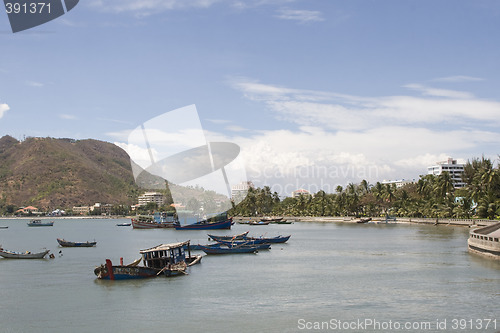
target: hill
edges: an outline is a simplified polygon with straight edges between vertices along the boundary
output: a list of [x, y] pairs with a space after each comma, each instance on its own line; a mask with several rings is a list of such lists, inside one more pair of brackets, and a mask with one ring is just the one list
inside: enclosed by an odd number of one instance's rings
[[33, 205], [43, 210], [47, 210], [55, 208], [69, 208], [75, 205], [86, 205], [98, 202], [116, 204], [135, 204], [140, 190], [134, 180], [128, 154], [120, 148], [113, 144], [92, 139], [82, 140], [46, 138], [29, 138], [21, 142], [9, 136], [5, 136], [0, 139], [0, 204], [5, 205], [12, 204], [18, 206]]

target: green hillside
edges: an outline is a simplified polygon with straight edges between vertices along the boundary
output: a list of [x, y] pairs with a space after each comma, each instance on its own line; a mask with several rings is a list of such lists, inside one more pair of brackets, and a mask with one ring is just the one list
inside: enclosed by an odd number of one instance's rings
[[86, 205], [98, 202], [116, 204], [134, 204], [140, 191], [134, 181], [128, 154], [120, 148], [110, 143], [90, 139], [84, 140], [44, 138], [29, 138], [21, 142], [9, 136], [5, 136], [0, 139], [0, 199], [2, 205], [14, 205], [18, 206], [33, 205], [40, 209], [45, 210], [56, 208], [69, 208], [75, 205]]

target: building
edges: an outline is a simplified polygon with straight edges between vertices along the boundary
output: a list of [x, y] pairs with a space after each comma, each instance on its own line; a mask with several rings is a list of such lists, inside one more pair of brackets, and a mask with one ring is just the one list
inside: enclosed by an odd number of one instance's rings
[[393, 180], [395, 181], [389, 180], [385, 180], [380, 183], [383, 184], [388, 184], [390, 185], [395, 184], [396, 188], [400, 188], [408, 184], [416, 183], [415, 182], [415, 180], [407, 180], [403, 179], [401, 180]]
[[238, 184], [232, 186], [231, 189], [231, 197], [235, 202], [239, 202], [243, 200], [247, 195], [248, 191], [250, 188], [254, 188], [254, 184], [250, 181], [243, 181]]
[[164, 196], [162, 193], [154, 192], [147, 192], [142, 195], [138, 197], [138, 204], [142, 206], [152, 202], [157, 204], [158, 206], [162, 206], [165, 202]]
[[14, 213], [17, 214], [34, 215], [39, 215], [43, 213], [39, 212], [38, 208], [31, 206], [26, 206], [28, 207], [24, 207], [19, 209]]
[[72, 209], [73, 214], [76, 215], [87, 215], [89, 214], [91, 210], [91, 206], [74, 206]]
[[297, 198], [301, 196], [312, 196], [310, 192], [307, 190], [303, 189], [299, 189], [297, 190], [292, 192], [292, 198]]
[[428, 168], [428, 174], [432, 174], [438, 176], [444, 172], [448, 172], [453, 182], [455, 188], [461, 188], [466, 185], [462, 179], [462, 175], [464, 171], [464, 164], [460, 164], [455, 160], [450, 157], [447, 161], [437, 162], [436, 165], [430, 166]]

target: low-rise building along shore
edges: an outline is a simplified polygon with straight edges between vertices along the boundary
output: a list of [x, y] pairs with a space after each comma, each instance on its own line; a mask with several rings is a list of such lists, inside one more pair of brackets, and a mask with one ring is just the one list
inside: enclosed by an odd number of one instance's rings
[[500, 223], [496, 223], [496, 224], [484, 227], [474, 229], [470, 231], [468, 242], [468, 248], [470, 252], [475, 253], [495, 259], [500, 260]]

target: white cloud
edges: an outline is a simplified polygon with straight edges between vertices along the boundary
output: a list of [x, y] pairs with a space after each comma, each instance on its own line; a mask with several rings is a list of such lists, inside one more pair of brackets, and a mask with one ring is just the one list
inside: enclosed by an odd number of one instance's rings
[[436, 89], [415, 84], [406, 86], [418, 92], [423, 96], [394, 96], [368, 97], [348, 95], [331, 92], [305, 90], [265, 84], [242, 78], [232, 81], [232, 86], [243, 93], [248, 99], [261, 103], [280, 120], [297, 125], [296, 130], [257, 131], [250, 137], [229, 137], [225, 139], [239, 143], [245, 156], [250, 179], [260, 186], [264, 184], [274, 185], [288, 195], [292, 187], [314, 186], [310, 190], [324, 189], [334, 191], [335, 185], [367, 179], [371, 183], [385, 179], [413, 179], [427, 172], [427, 166], [450, 157], [461, 159], [471, 158], [493, 152], [483, 151], [483, 147], [496, 147], [500, 139], [500, 132], [496, 129], [500, 122], [500, 103], [496, 101], [482, 100], [469, 93], [442, 89]]
[[26, 81], [26, 84], [29, 86], [39, 88], [44, 86], [44, 84], [39, 82], [33, 81]]
[[10, 107], [7, 104], [3, 103], [5, 104], [0, 104], [0, 120], [9, 109], [10, 111]]
[[446, 82], [469, 82], [478, 81], [482, 81], [485, 79], [475, 77], [459, 75], [455, 76], [453, 76], [437, 78], [436, 78], [431, 81]]
[[234, 88], [241, 91], [249, 99], [265, 103], [269, 109], [273, 110], [279, 119], [296, 123], [300, 125], [318, 125], [328, 129], [347, 130], [360, 130], [388, 124], [393, 125], [434, 124], [441, 121], [458, 124], [474, 121], [480, 121], [492, 126], [500, 124], [500, 102], [475, 98], [471, 93], [440, 89], [435, 89], [416, 84], [406, 86], [423, 93], [424, 97], [404, 96], [366, 97], [342, 94], [330, 92], [295, 89], [265, 84], [240, 78], [231, 83]]
[[77, 116], [68, 114], [61, 114], [58, 116], [62, 119], [69, 120], [77, 120], [78, 118]]
[[137, 14], [145, 15], [162, 12], [168, 10], [174, 10], [192, 8], [206, 8], [216, 3], [224, 1], [222, 0], [94, 0], [89, 4], [93, 7], [103, 11], [120, 13], [123, 12], [133, 12]]
[[425, 96], [446, 97], [460, 99], [469, 99], [474, 97], [473, 94], [467, 92], [451, 90], [434, 88], [428, 87], [418, 84], [409, 84], [404, 86], [404, 87], [415, 90], [421, 92]]
[[297, 21], [301, 23], [317, 22], [324, 21], [321, 11], [306, 10], [288, 9], [281, 9], [276, 12], [279, 13], [275, 16], [280, 19]]

